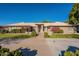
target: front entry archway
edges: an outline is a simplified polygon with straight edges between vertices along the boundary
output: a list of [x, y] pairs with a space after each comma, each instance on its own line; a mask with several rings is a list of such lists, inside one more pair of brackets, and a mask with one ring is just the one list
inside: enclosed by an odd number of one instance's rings
[[44, 30], [44, 25], [42, 24], [36, 24], [37, 26], [37, 31], [39, 32], [43, 32]]

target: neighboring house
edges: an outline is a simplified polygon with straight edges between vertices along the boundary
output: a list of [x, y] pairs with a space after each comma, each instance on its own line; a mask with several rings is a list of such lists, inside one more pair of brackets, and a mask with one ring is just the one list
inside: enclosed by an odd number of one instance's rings
[[26, 29], [26, 33], [27, 31], [27, 29], [32, 31], [32, 29], [36, 31], [37, 33], [40, 32], [50, 32], [50, 28], [53, 27], [57, 27], [61, 28], [64, 32], [65, 33], [76, 33], [77, 31], [76, 27], [77, 26], [73, 25], [67, 23], [61, 22], [47, 23], [26, 23], [23, 22], [19, 23], [9, 24], [5, 26], [2, 26], [6, 28], [4, 29], [11, 31], [13, 29]]

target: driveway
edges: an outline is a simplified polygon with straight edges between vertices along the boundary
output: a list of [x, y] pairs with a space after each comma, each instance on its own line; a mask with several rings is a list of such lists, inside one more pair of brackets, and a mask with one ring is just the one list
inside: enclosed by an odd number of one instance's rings
[[12, 51], [12, 50], [19, 49], [19, 47], [22, 51], [23, 49], [25, 53], [26, 51], [24, 49], [26, 48], [28, 53], [30, 53], [30, 55], [35, 56], [33, 55], [40, 56], [58, 56], [60, 54], [61, 50], [65, 50], [70, 46], [79, 47], [79, 39], [71, 39], [61, 38], [55, 39], [57, 38], [44, 38], [44, 36], [41, 32], [40, 35], [36, 37], [31, 38], [19, 41], [18, 43], [3, 44], [2, 46], [8, 48]]
[[73, 39], [61, 38], [51, 38], [53, 39], [48, 38], [47, 40], [46, 38], [46, 41], [51, 51], [53, 56], [60, 56], [58, 55], [62, 53], [60, 52], [69, 48], [70, 47], [74, 47], [70, 49], [73, 49], [75, 47], [79, 48], [79, 39], [75, 39], [71, 38]]

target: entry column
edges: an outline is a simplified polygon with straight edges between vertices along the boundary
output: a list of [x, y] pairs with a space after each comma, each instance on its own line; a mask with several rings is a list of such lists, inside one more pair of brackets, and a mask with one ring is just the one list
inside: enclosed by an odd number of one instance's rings
[[45, 32], [49, 31], [48, 30], [47, 26], [45, 26]]
[[41, 25], [41, 32], [43, 32], [43, 25]]

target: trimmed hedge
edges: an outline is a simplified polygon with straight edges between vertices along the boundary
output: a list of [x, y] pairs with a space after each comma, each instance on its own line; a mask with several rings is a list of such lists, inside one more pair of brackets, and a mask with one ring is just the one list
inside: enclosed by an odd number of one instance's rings
[[53, 34], [49, 36], [47, 37], [49, 38], [75, 38], [79, 39], [79, 34], [59, 34], [55, 33], [57, 34]]
[[18, 35], [10, 38], [14, 38], [19, 39], [29, 38], [32, 36], [30, 35]]
[[33, 37], [31, 35], [23, 34], [0, 34], [0, 38], [8, 39], [6, 38], [17, 39], [28, 38]]

